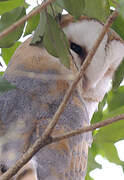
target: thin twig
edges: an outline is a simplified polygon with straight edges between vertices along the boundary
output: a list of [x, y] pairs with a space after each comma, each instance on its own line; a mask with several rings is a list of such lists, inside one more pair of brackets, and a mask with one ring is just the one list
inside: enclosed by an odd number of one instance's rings
[[22, 18], [16, 22], [14, 23], [9, 27], [2, 32], [0, 34], [0, 39], [4, 37], [15, 30], [17, 28], [21, 25], [23, 24], [32, 17], [39, 13], [50, 4], [54, 1], [56, 0], [48, 0], [46, 1], [45, 1], [39, 6], [27, 15]]
[[67, 92], [63, 100], [55, 114], [52, 120], [45, 130], [45, 131], [42, 136], [43, 137], [38, 138], [31, 148], [29, 148], [27, 152], [23, 155], [21, 159], [19, 159], [15, 165], [9, 169], [6, 173], [1, 176], [0, 180], [8, 180], [19, 171], [21, 167], [25, 165], [33, 156], [33, 155], [39, 151], [39, 149], [50, 143], [51, 143], [51, 139], [49, 138], [51, 133], [64, 109], [72, 93], [82, 76], [87, 67], [90, 63], [94, 55], [102, 40], [105, 34], [108, 30], [114, 20], [118, 14], [119, 13], [115, 10], [110, 16], [107, 21], [105, 25], [103, 27], [102, 31], [99, 36], [91, 51], [89, 52], [87, 57], [86, 58], [84, 63], [74, 81]]
[[[87, 126], [83, 128], [73, 131], [70, 132], [59, 136], [54, 136], [50, 138], [46, 141], [46, 139], [44, 142], [42, 138], [42, 143], [40, 142], [39, 146], [38, 144], [39, 148], [41, 148], [49, 144], [57, 142], [66, 138], [72, 137], [77, 135], [82, 134], [87, 132], [92, 131], [98, 128], [106, 126], [118, 121], [123, 120], [124, 120], [124, 114], [121, 114], [121, 115], [114, 117], [111, 118], [94, 124], [92, 125]], [[22, 164], [25, 157], [26, 160], [28, 155], [29, 156], [31, 151], [33, 150], [34, 152], [34, 147], [33, 147], [29, 149], [31, 150], [29, 151], [28, 149], [28, 151], [18, 162], [3, 175], [0, 178], [0, 180], [10, 180], [8, 179], [12, 177], [12, 173], [11, 175], [10, 173], [11, 176], [9, 176], [8, 172], [12, 172], [14, 173], [13, 175], [15, 174], [14, 171], [18, 172], [15, 170], [22, 167]], [[35, 143], [36, 143], [35, 141], [34, 145], [35, 147]], [[20, 165], [19, 163], [20, 160]]]
[[103, 127], [111, 124], [120, 120], [124, 120], [124, 114], [121, 114], [121, 115], [114, 117], [111, 118], [103, 121], [101, 121], [97, 123], [87, 126], [83, 128], [72, 131], [59, 136], [53, 136], [52, 139], [52, 143], [55, 142], [57, 142], [64, 139], [75, 136], [81, 134], [91, 131], [95, 130], [95, 129]]
[[102, 30], [100, 34], [93, 47], [88, 54], [82, 66], [81, 67], [81, 68], [75, 79], [69, 88], [65, 96], [64, 97], [62, 102], [58, 108], [52, 120], [47, 127], [44, 133], [45, 135], [46, 133], [46, 136], [51, 134], [51, 133], [53, 129], [57, 123], [60, 116], [63, 112], [66, 105], [72, 93], [76, 87], [78, 83], [82, 77], [86, 69], [91, 62], [93, 57], [101, 42], [104, 37], [105, 33], [107, 32], [109, 28], [112, 24], [112, 23], [117, 16], [118, 14], [119, 13], [115, 10], [110, 16], [107, 21], [105, 25], [104, 25]]

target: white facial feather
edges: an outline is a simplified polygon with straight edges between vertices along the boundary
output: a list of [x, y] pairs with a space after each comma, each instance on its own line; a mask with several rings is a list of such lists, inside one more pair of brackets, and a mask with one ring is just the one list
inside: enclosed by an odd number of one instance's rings
[[[102, 25], [99, 23], [93, 20], [89, 21], [90, 20], [83, 20], [83, 21], [75, 23], [72, 23], [64, 29], [64, 31], [68, 38], [70, 40], [81, 46], [87, 47], [86, 48], [88, 52], [91, 48], [92, 48], [102, 29]], [[105, 48], [107, 41], [107, 35], [106, 35], [103, 40], [94, 57], [90, 65], [87, 69], [85, 74], [87, 79], [87, 88], [95, 87], [97, 83], [104, 74], [105, 72], [106, 71], [104, 66], [106, 66], [105, 61], [106, 55]]]
[[[98, 102], [102, 100], [106, 92], [110, 89], [111, 85], [111, 81], [113, 74], [119, 65], [122, 60], [124, 56], [124, 44], [117, 38], [116, 37], [111, 40], [108, 38], [110, 38], [108, 34], [106, 34], [99, 47], [91, 62], [91, 63], [86, 70], [85, 75], [85, 82], [83, 88], [83, 96], [86, 102], [86, 104], [89, 114], [90, 118], [91, 118], [98, 104]], [[92, 48], [101, 31], [103, 27], [103, 25], [99, 22], [95, 20], [90, 20], [84, 19], [79, 22], [74, 23], [70, 23], [68, 26], [64, 27], [64, 31], [66, 35], [69, 40], [70, 41], [79, 45], [86, 48], [87, 52]], [[72, 50], [72, 55], [74, 56], [75, 60], [79, 61], [79, 56], [75, 55], [75, 54]]]

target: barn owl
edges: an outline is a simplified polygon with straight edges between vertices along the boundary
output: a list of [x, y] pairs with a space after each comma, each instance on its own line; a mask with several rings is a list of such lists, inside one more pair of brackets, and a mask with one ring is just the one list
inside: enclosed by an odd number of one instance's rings
[[[65, 15], [62, 19], [60, 23], [69, 42], [70, 46], [70, 51], [74, 61], [74, 63], [70, 57], [70, 67], [69, 69], [62, 64], [59, 59], [50, 55], [44, 47], [30, 46], [31, 38], [27, 40], [17, 49], [12, 58], [4, 75], [6, 79], [17, 87], [17, 88], [4, 93], [0, 97], [0, 153], [1, 175], [18, 160], [22, 155], [43, 132], [51, 120], [62, 100], [72, 80], [68, 77], [74, 77], [85, 60], [86, 57], [99, 35], [103, 27], [101, 23], [94, 19], [82, 16], [77, 22], [69, 15]], [[71, 97], [52, 134], [53, 135], [60, 135], [60, 134], [81, 128], [89, 124], [93, 114], [97, 107], [99, 102], [102, 100], [106, 92], [110, 89], [112, 77], [116, 69], [122, 60], [124, 55], [124, 43], [114, 31], [109, 30], [102, 41], [97, 51], [74, 92]], [[13, 179], [20, 180], [82, 180], [85, 178], [88, 152], [88, 148], [91, 143], [92, 138], [90, 133], [87, 133], [80, 135], [51, 144], [41, 149], [17, 174]]]

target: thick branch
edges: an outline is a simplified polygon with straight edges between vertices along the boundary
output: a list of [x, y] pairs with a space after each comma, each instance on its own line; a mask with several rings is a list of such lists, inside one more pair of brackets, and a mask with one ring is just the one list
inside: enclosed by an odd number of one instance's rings
[[33, 155], [39, 151], [39, 149], [52, 142], [52, 141], [49, 137], [59, 118], [62, 113], [63, 112], [66, 105], [72, 93], [82, 76], [87, 67], [90, 63], [94, 55], [102, 40], [105, 34], [108, 30], [115, 18], [118, 14], [117, 11], [114, 11], [110, 17], [108, 19], [106, 23], [103, 27], [102, 31], [99, 36], [91, 51], [89, 52], [87, 57], [76, 78], [70, 87], [65, 96], [63, 100], [53, 118], [49, 125], [47, 127], [45, 131], [42, 136], [37, 140], [36, 141], [31, 148], [29, 148], [27, 152], [23, 155], [21, 159], [17, 161], [17, 163], [12, 167], [2, 176], [1, 176], [0, 180], [8, 180], [19, 171], [20, 168], [24, 165], [31, 159]]
[[50, 4], [54, 1], [56, 0], [46, 0], [48, 1], [44, 1], [42, 4], [42, 5], [39, 6], [34, 10], [27, 15], [22, 18], [16, 22], [14, 23], [9, 27], [2, 32], [0, 34], [0, 39], [1, 39], [7, 35], [12, 32], [18, 27], [23, 24], [32, 17], [39, 13]]

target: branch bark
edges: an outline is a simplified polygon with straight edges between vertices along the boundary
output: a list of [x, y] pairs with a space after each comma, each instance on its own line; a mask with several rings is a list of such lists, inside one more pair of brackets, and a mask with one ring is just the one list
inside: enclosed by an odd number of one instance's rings
[[52, 143], [55, 142], [71, 137], [81, 134], [91, 131], [95, 130], [95, 129], [103, 127], [111, 124], [118, 121], [123, 120], [124, 120], [124, 114], [121, 114], [121, 115], [114, 117], [111, 118], [106, 120], [102, 121], [99, 122], [85, 127], [80, 129], [78, 129], [74, 131], [69, 132], [59, 136], [53, 136], [52, 139]]
[[40, 148], [42, 148], [47, 145], [53, 143], [57, 142], [66, 138], [72, 137], [77, 135], [85, 133], [91, 131], [95, 130], [95, 129], [103, 127], [111, 124], [118, 121], [123, 120], [124, 120], [124, 114], [121, 114], [121, 115], [114, 117], [111, 118], [94, 124], [92, 125], [87, 126], [83, 128], [73, 131], [64, 134], [59, 136], [55, 136], [51, 137], [44, 141], [43, 140], [42, 138], [42, 144], [40, 140], [39, 142], [39, 139], [35, 142], [33, 146], [28, 150], [18, 162], [3, 175], [0, 178], [0, 180], [8, 180], [14, 175], [15, 175], [18, 170], [25, 164], [25, 159], [27, 162], [27, 158], [29, 161], [30, 157], [30, 153], [34, 152], [35, 154], [35, 150], [34, 147], [36, 147], [36, 144], [41, 143], [38, 145], [40, 150]]
[[23, 24], [32, 17], [39, 13], [55, 0], [48, 0], [46, 1], [45, 1], [39, 6], [34, 10], [27, 15], [22, 18], [16, 22], [14, 23], [9, 27], [2, 32], [0, 34], [0, 39], [1, 39], [12, 32], [18, 27]]
[[[22, 166], [23, 166], [31, 159], [33, 155], [39, 151], [39, 149], [52, 142], [52, 140], [50, 137], [50, 135], [53, 129], [57, 123], [60, 116], [64, 110], [65, 107], [73, 91], [78, 83], [82, 77], [88, 65], [90, 64], [93, 57], [103, 38], [105, 34], [108, 30], [115, 18], [116, 18], [118, 14], [119, 13], [115, 10], [110, 16], [107, 21], [105, 25], [104, 25], [102, 30], [96, 42], [91, 50], [88, 54], [80, 70], [72, 84], [68, 90], [63, 100], [55, 114], [52, 120], [45, 130], [45, 131], [42, 136], [37, 140], [36, 141], [31, 148], [29, 148], [27, 152], [23, 155], [21, 159], [19, 159], [13, 167], [12, 167], [5, 173], [0, 177], [0, 180], [8, 180], [18, 172]], [[50, 2], [53, 0], [49, 1]], [[48, 4], [48, 1], [47, 2]]]
[[105, 25], [104, 25], [102, 30], [100, 34], [93, 47], [88, 54], [82, 66], [81, 67], [81, 68], [75, 79], [69, 88], [65, 96], [64, 97], [62, 102], [56, 112], [52, 120], [47, 127], [44, 133], [45, 136], [49, 136], [51, 133], [53, 129], [57, 123], [60, 116], [64, 110], [65, 107], [72, 93], [76, 87], [78, 83], [82, 77], [86, 69], [91, 62], [93, 57], [99, 46], [101, 42], [109, 28], [112, 24], [112, 23], [117, 16], [118, 14], [119, 13], [115, 10], [110, 16], [107, 21]]

